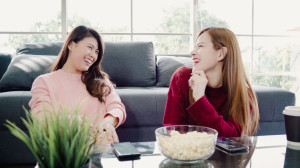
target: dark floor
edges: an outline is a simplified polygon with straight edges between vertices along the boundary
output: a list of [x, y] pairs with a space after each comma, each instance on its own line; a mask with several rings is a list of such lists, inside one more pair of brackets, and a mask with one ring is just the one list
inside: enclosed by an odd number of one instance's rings
[[17, 164], [19, 165], [0, 165], [1, 168], [33, 168], [37, 165], [35, 164], [21, 164], [23, 165]]

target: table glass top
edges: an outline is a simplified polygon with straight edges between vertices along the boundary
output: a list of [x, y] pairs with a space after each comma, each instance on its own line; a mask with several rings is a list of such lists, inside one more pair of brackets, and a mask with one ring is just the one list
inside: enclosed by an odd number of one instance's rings
[[188, 168], [200, 167], [207, 168], [245, 167], [249, 168], [266, 167], [287, 167], [300, 166], [300, 148], [295, 150], [295, 147], [287, 146], [286, 135], [273, 135], [271, 136], [257, 136], [238, 138], [231, 138], [249, 146], [249, 152], [246, 153], [232, 154], [227, 153], [217, 148], [212, 156], [207, 160], [191, 164], [181, 164], [175, 163], [165, 158], [159, 151], [156, 142], [142, 142], [132, 143], [141, 154], [141, 158], [139, 160], [127, 161], [118, 161], [113, 152], [113, 148], [109, 145], [102, 145], [96, 146], [96, 151], [94, 156], [92, 157], [90, 167], [102, 167], [106, 168], [115, 167], [120, 167], [124, 168], [128, 167], [141, 168], [154, 167], [165, 168], [190, 167]]

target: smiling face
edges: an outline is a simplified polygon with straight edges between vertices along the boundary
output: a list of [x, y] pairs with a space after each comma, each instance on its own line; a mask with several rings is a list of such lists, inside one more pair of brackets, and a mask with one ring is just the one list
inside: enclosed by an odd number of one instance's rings
[[222, 66], [222, 62], [219, 62], [225, 57], [222, 57], [222, 53], [221, 49], [217, 50], [215, 49], [210, 36], [208, 33], [209, 32], [205, 32], [199, 36], [193, 50], [191, 51], [191, 55], [193, 59], [193, 70], [201, 70], [207, 73], [208, 71], [215, 70], [215, 68], [221, 64]]
[[89, 67], [97, 60], [99, 52], [97, 40], [93, 37], [87, 37], [82, 40], [76, 43], [73, 41], [68, 45], [69, 53], [68, 58], [65, 64], [62, 69], [66, 71], [66, 72], [75, 73], [81, 73], [85, 71], [88, 71]]

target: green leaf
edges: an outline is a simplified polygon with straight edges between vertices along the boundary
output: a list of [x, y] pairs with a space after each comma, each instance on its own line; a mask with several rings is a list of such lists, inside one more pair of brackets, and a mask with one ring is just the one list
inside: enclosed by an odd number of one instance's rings
[[[81, 111], [77, 108], [70, 112], [65, 106], [61, 109], [56, 109], [53, 107], [49, 110], [43, 109], [39, 115], [37, 115], [27, 110], [23, 107], [26, 114], [26, 119], [21, 118], [29, 133], [28, 135], [13, 123], [9, 121], [5, 125], [11, 132], [14, 135], [19, 139], [24, 142], [33, 154], [41, 167], [79, 167], [86, 164], [93, 151], [91, 150], [96, 140], [96, 134], [91, 131], [95, 128], [90, 128], [91, 121], [86, 118], [84, 113], [78, 113]], [[78, 119], [81, 118], [81, 121]]]

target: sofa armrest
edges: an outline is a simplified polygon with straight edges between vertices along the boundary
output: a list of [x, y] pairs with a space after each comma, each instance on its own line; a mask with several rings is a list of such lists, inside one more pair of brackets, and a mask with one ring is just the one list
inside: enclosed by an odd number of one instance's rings
[[4, 53], [0, 53], [0, 81], [3, 75], [6, 71], [12, 59], [12, 55], [10, 54]]
[[257, 87], [258, 86], [254, 87], [253, 88], [256, 93], [258, 101], [260, 116], [259, 125], [256, 136], [257, 135], [272, 135], [285, 134], [285, 126], [284, 117], [282, 113], [285, 107], [288, 106], [294, 106], [295, 104], [295, 93], [292, 92], [284, 89], [271, 87], [263, 87], [261, 86]]
[[266, 121], [270, 122], [277, 121], [284, 121], [284, 117], [282, 113], [285, 107], [288, 106], [294, 106], [295, 104], [295, 93], [292, 92], [284, 89], [272, 87], [255, 86], [253, 88], [256, 93], [258, 101], [259, 108], [260, 114], [260, 121]]

